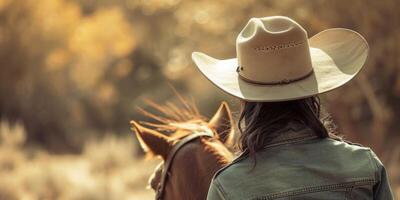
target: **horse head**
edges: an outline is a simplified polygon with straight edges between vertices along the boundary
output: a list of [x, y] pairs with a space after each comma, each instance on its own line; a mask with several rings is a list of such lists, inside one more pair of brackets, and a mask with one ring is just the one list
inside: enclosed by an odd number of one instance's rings
[[[209, 122], [196, 114], [196, 109], [187, 109], [186, 115], [183, 110], [176, 113], [177, 109], [167, 109], [160, 107], [157, 108], [164, 113], [171, 114], [174, 110], [175, 120], [169, 120], [151, 115], [154, 118], [164, 123], [156, 125], [149, 123], [154, 128], [148, 128], [132, 120], [131, 125], [142, 147], [146, 152], [160, 157], [163, 161], [156, 169], [149, 181], [149, 185], [156, 191], [160, 189], [160, 185], [164, 187], [161, 199], [206, 199], [209, 185], [215, 172], [231, 161], [233, 157], [232, 154], [227, 147], [232, 143], [234, 132], [232, 116], [229, 107], [224, 101]], [[182, 145], [182, 141], [195, 134], [203, 133], [208, 132], [209, 134], [201, 134]], [[168, 159], [171, 160], [167, 169], [165, 169], [165, 163]], [[169, 130], [171, 134], [164, 134], [159, 130]], [[166, 176], [165, 181], [162, 180], [162, 175], [165, 170]], [[176, 149], [177, 145], [181, 146], [178, 151]]]

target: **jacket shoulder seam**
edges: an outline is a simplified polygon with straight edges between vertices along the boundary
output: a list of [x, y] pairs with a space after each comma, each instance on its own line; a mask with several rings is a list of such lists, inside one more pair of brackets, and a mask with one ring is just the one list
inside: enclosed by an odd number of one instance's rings
[[219, 196], [224, 200], [226, 199], [225, 196], [226, 198], [226, 193], [223, 188], [221, 184], [220, 184], [218, 180], [217, 181], [215, 178], [214, 183], [216, 187], [216, 191], [217, 190]]
[[213, 180], [214, 180], [224, 171], [231, 166], [240, 161], [244, 159], [246, 154], [246, 152], [244, 152], [241, 154], [230, 163], [218, 170], [214, 175], [212, 179]]
[[364, 178], [366, 179], [362, 179], [355, 181], [350, 182], [333, 184], [316, 186], [312, 186], [284, 192], [280, 192], [252, 198], [252, 200], [270, 200], [279, 198], [288, 197], [304, 194], [311, 193], [341, 189], [348, 189], [359, 186], [375, 184], [375, 180], [368, 178]]
[[372, 154], [372, 150], [370, 149], [368, 149], [368, 156], [370, 160], [371, 164], [375, 170], [374, 171], [374, 176], [376, 180], [377, 182], [379, 178], [379, 167], [376, 161], [375, 162]]

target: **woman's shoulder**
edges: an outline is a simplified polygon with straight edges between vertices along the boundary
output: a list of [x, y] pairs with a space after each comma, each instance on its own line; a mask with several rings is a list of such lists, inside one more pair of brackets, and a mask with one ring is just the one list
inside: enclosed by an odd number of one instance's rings
[[373, 152], [371, 148], [367, 146], [362, 145], [362, 144], [343, 139], [327, 138], [322, 140], [320, 144], [318, 144], [318, 148], [330, 150], [333, 154], [340, 154], [352, 156], [355, 156], [370, 157]]
[[246, 164], [246, 160], [248, 160], [248, 156], [247, 152], [243, 152], [239, 154], [231, 161], [231, 162], [219, 170], [214, 174], [214, 178], [212, 179], [216, 179], [218, 177], [222, 176], [222, 174], [227, 175], [231, 174], [231, 173], [236, 171], [237, 166], [240, 165]]
[[326, 139], [319, 139], [297, 144], [291, 144], [276, 146], [272, 148], [268, 148], [256, 153], [256, 162], [253, 157], [251, 159], [246, 151], [238, 155], [232, 162], [221, 169], [214, 175], [214, 179], [218, 178], [219, 180], [225, 182], [223, 180], [234, 181], [230, 179], [240, 179], [241, 175], [245, 176], [251, 172], [258, 169], [253, 167], [258, 164], [267, 168], [272, 168], [292, 163], [293, 161], [302, 163], [304, 160], [304, 166], [312, 162], [318, 162], [322, 165], [329, 163], [352, 163], [356, 162], [375, 165], [376, 162], [380, 162], [376, 155], [370, 148], [357, 143], [352, 142], [342, 139], [324, 138]]

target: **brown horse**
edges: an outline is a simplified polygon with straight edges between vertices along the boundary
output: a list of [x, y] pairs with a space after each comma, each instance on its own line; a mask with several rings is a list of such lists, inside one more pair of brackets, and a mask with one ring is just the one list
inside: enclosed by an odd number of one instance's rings
[[[232, 141], [233, 135], [233, 123], [231, 113], [227, 104], [223, 102], [217, 112], [208, 123], [200, 114], [195, 107], [186, 104], [186, 109], [179, 109], [171, 104], [166, 107], [162, 107], [153, 103], [151, 105], [169, 117], [165, 118], [157, 116], [142, 110], [147, 115], [163, 123], [160, 124], [154, 124], [142, 122], [142, 124], [146, 124], [156, 128], [157, 130], [150, 129], [143, 126], [134, 121], [131, 121], [132, 128], [135, 132], [138, 139], [143, 149], [149, 153], [160, 157], [164, 160], [156, 169], [154, 173], [149, 180], [150, 185], [156, 192], [160, 184], [165, 160], [167, 160], [175, 146], [185, 138], [193, 134], [203, 131], [208, 131], [213, 134], [209, 137], [201, 136], [183, 145], [174, 155], [167, 173], [163, 194], [159, 199], [170, 200], [201, 200], [206, 199], [209, 186], [214, 173], [232, 160], [233, 156], [226, 146]], [[168, 131], [172, 134], [163, 134], [159, 131]]]

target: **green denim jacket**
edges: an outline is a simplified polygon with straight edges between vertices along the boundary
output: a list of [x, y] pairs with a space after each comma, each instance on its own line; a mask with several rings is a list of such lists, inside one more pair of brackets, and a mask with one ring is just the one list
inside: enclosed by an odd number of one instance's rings
[[329, 199], [333, 200], [354, 199], [359, 200], [376, 199], [389, 200], [393, 199], [386, 172], [381, 162], [371, 149], [339, 140], [328, 138], [323, 139], [319, 138], [309, 129], [303, 126], [295, 126], [291, 125], [274, 140], [266, 146], [264, 150], [256, 153], [257, 164], [252, 171], [253, 160], [247, 156], [246, 152], [241, 155], [230, 164], [217, 172], [211, 183], [207, 200], [245, 200], [249, 199], [260, 200], [276, 199], [281, 200], [288, 199], [299, 200]]

